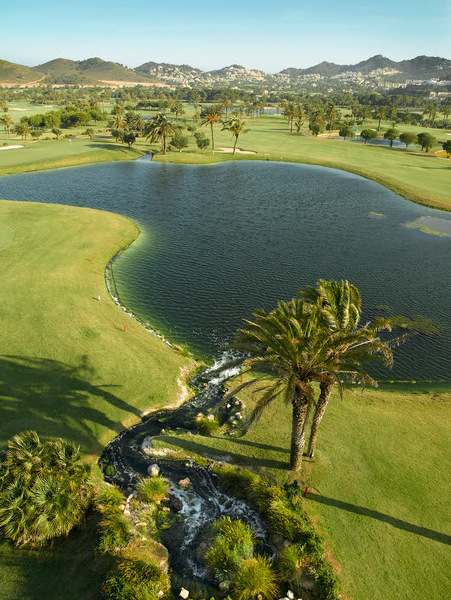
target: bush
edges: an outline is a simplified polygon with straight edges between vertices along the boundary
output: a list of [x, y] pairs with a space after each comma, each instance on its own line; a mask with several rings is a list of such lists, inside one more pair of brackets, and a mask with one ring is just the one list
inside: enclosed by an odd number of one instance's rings
[[197, 432], [202, 435], [207, 436], [211, 436], [218, 431], [219, 427], [218, 421], [214, 418], [210, 418], [204, 416], [196, 418], [196, 423]]
[[282, 581], [286, 581], [292, 583], [297, 583], [300, 575], [300, 571], [305, 555], [305, 549], [303, 545], [295, 544], [284, 548], [280, 554], [277, 567], [278, 567], [278, 571], [279, 577]]
[[207, 566], [214, 571], [217, 578], [230, 577], [238, 573], [244, 560], [251, 558], [253, 556], [254, 542], [254, 535], [250, 527], [246, 525], [239, 520], [232, 521], [228, 516], [215, 521], [212, 527], [212, 532], [215, 537], [215, 541], [207, 554]]
[[315, 586], [315, 592], [321, 600], [338, 600], [339, 596], [339, 583], [338, 578], [332, 567], [325, 563], [324, 563], [314, 572]]
[[104, 486], [98, 494], [97, 497], [97, 504], [99, 509], [103, 512], [107, 512], [117, 510], [124, 500], [123, 494], [118, 488], [110, 486]]
[[268, 560], [262, 557], [258, 557], [245, 560], [236, 578], [231, 595], [234, 600], [253, 600], [258, 596], [262, 596], [263, 599], [270, 600], [276, 596], [277, 588], [275, 581], [275, 574]]
[[167, 481], [161, 476], [154, 477], [150, 477], [142, 480], [138, 487], [138, 491], [139, 497], [143, 500], [147, 502], [158, 502], [168, 495], [168, 491], [169, 485]]
[[160, 570], [158, 566], [154, 563], [139, 559], [133, 558], [122, 561], [119, 565], [117, 569], [110, 573], [103, 587], [103, 592], [105, 597], [111, 600], [162, 600], [160, 599], [169, 593], [169, 577]]
[[238, 519], [233, 521], [230, 517], [224, 517], [215, 521], [212, 528], [215, 537], [221, 537], [226, 539], [230, 546], [235, 546], [240, 545], [253, 548], [255, 540], [253, 532], [251, 528]]
[[97, 545], [98, 552], [106, 553], [117, 547], [125, 547], [128, 541], [130, 530], [130, 523], [122, 513], [117, 511], [105, 517], [100, 524], [101, 529]]

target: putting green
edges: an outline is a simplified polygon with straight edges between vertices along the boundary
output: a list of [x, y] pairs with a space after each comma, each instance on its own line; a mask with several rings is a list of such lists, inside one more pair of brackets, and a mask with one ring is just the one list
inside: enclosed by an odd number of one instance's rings
[[3, 224], [0, 221], [0, 251], [7, 247], [13, 242], [15, 235], [14, 231], [8, 226]]

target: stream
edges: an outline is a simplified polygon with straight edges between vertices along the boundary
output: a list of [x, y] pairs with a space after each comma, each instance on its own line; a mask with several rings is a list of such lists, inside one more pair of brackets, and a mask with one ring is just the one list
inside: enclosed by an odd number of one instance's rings
[[228, 516], [234, 519], [238, 518], [251, 527], [256, 539], [258, 553], [274, 557], [276, 550], [269, 544], [267, 528], [255, 509], [247, 502], [224, 492], [220, 477], [208, 467], [199, 465], [190, 460], [182, 460], [165, 456], [165, 450], [152, 452], [152, 438], [169, 429], [174, 430], [181, 429], [196, 432], [196, 416], [200, 413], [206, 415], [220, 403], [225, 394], [223, 384], [228, 378], [237, 373], [237, 369], [227, 369], [227, 357], [224, 356], [222, 363], [218, 363], [193, 377], [190, 383], [199, 392], [191, 399], [174, 410], [162, 410], [152, 413], [141, 422], [122, 432], [108, 444], [100, 460], [105, 480], [116, 485], [130, 493], [143, 477], [148, 477], [150, 465], [158, 465], [161, 475], [170, 481], [169, 495], [171, 508], [179, 515], [168, 528], [161, 532], [161, 541], [169, 549], [171, 570], [180, 576], [202, 583], [210, 583], [206, 568], [198, 559], [198, 549], [212, 522], [222, 516]]

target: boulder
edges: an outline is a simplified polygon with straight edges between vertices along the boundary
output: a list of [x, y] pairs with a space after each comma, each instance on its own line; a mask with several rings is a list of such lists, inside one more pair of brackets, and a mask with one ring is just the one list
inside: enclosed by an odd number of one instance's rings
[[178, 482], [178, 485], [183, 488], [186, 488], [190, 486], [191, 484], [191, 482], [189, 478], [188, 477], [184, 479], [183, 479]]
[[151, 464], [147, 469], [147, 473], [152, 477], [156, 477], [159, 475], [160, 471], [160, 469], [158, 465], [156, 464]]
[[187, 599], [189, 596], [189, 591], [184, 588], [181, 588], [179, 595], [183, 600], [187, 600]]

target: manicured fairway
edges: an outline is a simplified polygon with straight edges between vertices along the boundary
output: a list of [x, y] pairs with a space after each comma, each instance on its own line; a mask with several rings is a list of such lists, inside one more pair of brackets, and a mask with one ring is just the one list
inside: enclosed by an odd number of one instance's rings
[[101, 211], [53, 205], [0, 201], [0, 231], [14, 231], [14, 240], [0, 251], [2, 282], [0, 294], [0, 318], [2, 326], [0, 341], [1, 382], [0, 389], [0, 444], [21, 430], [35, 429], [45, 437], [61, 436], [76, 441], [94, 463], [107, 442], [126, 425], [138, 421], [142, 410], [175, 402], [180, 392], [177, 382], [181, 369], [188, 361], [138, 324], [115, 305], [106, 290], [104, 278], [105, 265], [118, 249], [131, 243], [138, 234], [137, 225], [124, 217]]
[[[324, 534], [338, 566], [346, 595], [354, 600], [409, 600], [420, 598], [431, 600], [448, 600], [451, 587], [451, 513], [449, 501], [450, 480], [449, 469], [451, 441], [451, 393], [445, 389], [427, 392], [427, 386], [414, 387], [404, 392], [370, 391], [349, 391], [343, 401], [334, 396], [322, 423], [315, 461], [304, 461], [302, 481], [311, 488], [305, 505], [320, 532]], [[281, 404], [271, 408], [245, 437], [236, 438], [167, 435], [162, 437], [162, 443], [187, 451], [218, 456], [274, 475], [282, 482], [290, 479], [287, 469], [291, 421], [290, 409]], [[247, 396], [247, 406], [253, 401]]]

